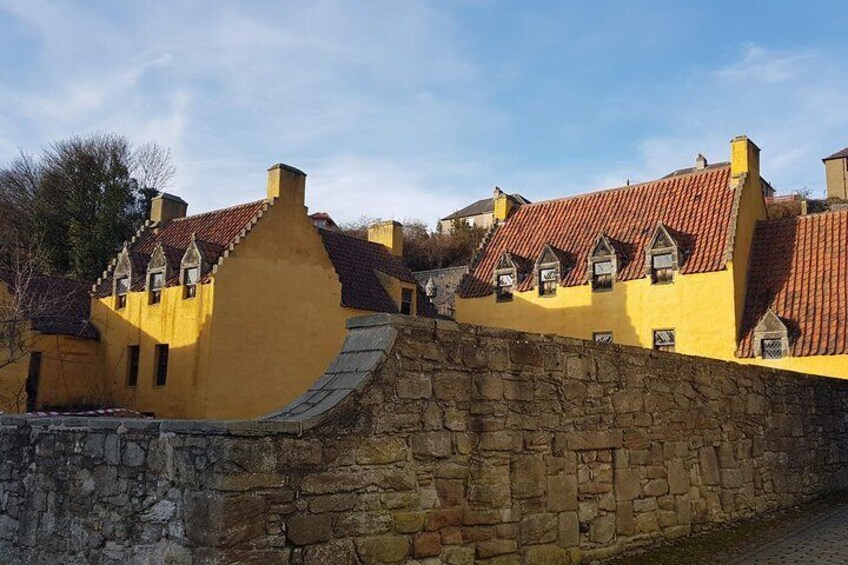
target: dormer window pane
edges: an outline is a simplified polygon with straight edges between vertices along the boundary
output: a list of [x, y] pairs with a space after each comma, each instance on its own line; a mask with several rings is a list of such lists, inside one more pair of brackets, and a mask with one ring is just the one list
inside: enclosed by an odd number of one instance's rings
[[512, 300], [514, 281], [515, 277], [512, 273], [498, 274], [497, 295], [497, 300]]
[[763, 339], [761, 343], [762, 359], [779, 359], [783, 357], [782, 339]]
[[595, 291], [603, 291], [612, 289], [613, 276], [614, 269], [612, 260], [606, 260], [604, 261], [598, 261], [593, 263], [592, 290]]
[[674, 257], [672, 253], [663, 253], [654, 255], [651, 257], [652, 263], [652, 280], [655, 284], [673, 282], [673, 273]]
[[161, 294], [164, 283], [164, 273], [159, 272], [150, 274], [150, 304], [158, 304], [161, 300]]
[[539, 294], [542, 296], [546, 296], [555, 295], [558, 281], [557, 268], [542, 268], [539, 272]]
[[199, 267], [189, 267], [184, 270], [183, 285], [184, 283], [184, 298], [194, 298], [196, 295], [197, 286], [199, 279]]
[[126, 307], [126, 300], [127, 294], [129, 290], [129, 278], [125, 276], [123, 277], [119, 277], [116, 281], [116, 309], [120, 309]]
[[409, 316], [412, 312], [413, 290], [406, 288], [402, 288], [401, 307], [401, 313]]

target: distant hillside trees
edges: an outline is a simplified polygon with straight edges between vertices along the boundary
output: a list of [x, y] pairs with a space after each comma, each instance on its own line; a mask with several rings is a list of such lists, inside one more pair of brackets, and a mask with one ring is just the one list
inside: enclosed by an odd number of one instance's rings
[[146, 218], [152, 196], [169, 185], [176, 173], [169, 151], [153, 143], [135, 146], [124, 136], [100, 133], [74, 137], [53, 143], [37, 155], [24, 153], [0, 170], [0, 267], [21, 250], [36, 249], [45, 256], [46, 270], [53, 274], [89, 279], [98, 277], [108, 261]]
[[[470, 225], [460, 220], [455, 220], [450, 234], [441, 233], [441, 230], [431, 231], [425, 222], [418, 220], [406, 220], [403, 227], [404, 239], [404, 260], [413, 271], [428, 270], [469, 264], [485, 234], [485, 228]], [[364, 216], [355, 221], [340, 225], [341, 231], [362, 239], [367, 239], [367, 227], [380, 219]]]

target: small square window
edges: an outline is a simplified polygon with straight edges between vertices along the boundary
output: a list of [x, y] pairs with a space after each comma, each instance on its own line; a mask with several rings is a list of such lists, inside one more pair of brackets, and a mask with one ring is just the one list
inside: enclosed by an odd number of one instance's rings
[[505, 273], [503, 274], [499, 274], [497, 278], [497, 300], [502, 301], [512, 300], [513, 295], [513, 289], [515, 280], [515, 276], [511, 273]]
[[551, 267], [549, 268], [542, 268], [539, 272], [539, 296], [552, 296], [556, 294], [558, 279], [556, 268]]
[[609, 260], [605, 261], [598, 261], [593, 264], [592, 283], [592, 291], [603, 291], [612, 289], [614, 269], [612, 261]]
[[183, 282], [184, 288], [183, 297], [187, 299], [196, 297], [197, 287], [199, 279], [199, 267], [190, 267], [185, 269], [184, 268]]
[[600, 343], [613, 343], [613, 333], [607, 331], [603, 332], [593, 332], [593, 341]]
[[783, 357], [783, 345], [781, 339], [763, 339], [761, 343], [761, 351], [763, 359], [779, 359]]
[[150, 295], [149, 304], [157, 304], [161, 302], [162, 289], [164, 285], [164, 273], [158, 272], [150, 274]]
[[408, 288], [402, 288], [401, 307], [401, 314], [410, 315], [412, 312], [413, 290]]
[[675, 330], [671, 329], [666, 329], [662, 330], [654, 330], [653, 335], [653, 348], [656, 350], [672, 352], [675, 351], [676, 341]]
[[138, 345], [128, 346], [127, 355], [127, 387], [137, 387], [139, 368], [140, 348]]
[[116, 281], [116, 309], [121, 309], [126, 307], [127, 299], [127, 294], [129, 290], [129, 278], [125, 276], [123, 277], [119, 277]]
[[168, 367], [169, 359], [169, 344], [156, 344], [156, 351], [155, 376], [155, 386], [160, 387], [165, 387], [167, 380]]

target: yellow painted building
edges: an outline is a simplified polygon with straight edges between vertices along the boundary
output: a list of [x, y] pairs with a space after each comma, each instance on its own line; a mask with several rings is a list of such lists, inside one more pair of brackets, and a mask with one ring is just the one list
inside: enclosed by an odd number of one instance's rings
[[[579, 196], [525, 205], [513, 211], [505, 198], [495, 202], [496, 227], [458, 290], [455, 318], [461, 322], [619, 343], [826, 375], [848, 377], [848, 348], [843, 332], [848, 284], [837, 284], [848, 263], [826, 249], [845, 248], [844, 234], [848, 232], [848, 213], [829, 213], [767, 221], [765, 197], [772, 189], [760, 176], [759, 147], [743, 136], [732, 139], [729, 162], [710, 165], [700, 156], [694, 168], [680, 170], [654, 181]], [[822, 268], [833, 268], [833, 283], [816, 284], [815, 273], [822, 274]]]
[[[97, 332], [89, 322], [89, 296], [86, 284], [66, 279], [0, 270], [0, 325], [6, 333], [2, 342], [3, 353], [0, 357], [0, 412], [17, 413], [43, 409], [58, 405], [88, 405], [98, 402], [102, 396], [97, 379]], [[20, 324], [16, 319], [15, 313], [22, 314]]]
[[111, 404], [169, 418], [249, 418], [263, 415], [283, 406], [306, 390], [324, 371], [340, 349], [348, 318], [378, 311], [432, 316], [432, 309], [402, 259], [402, 225], [389, 221], [371, 227], [368, 242], [313, 225], [304, 204], [306, 174], [292, 167], [277, 164], [268, 170], [267, 197], [260, 201], [204, 214], [186, 216], [187, 204], [177, 197], [162, 194], [153, 201], [151, 218], [127, 244], [96, 285], [91, 318], [100, 333], [101, 379]]

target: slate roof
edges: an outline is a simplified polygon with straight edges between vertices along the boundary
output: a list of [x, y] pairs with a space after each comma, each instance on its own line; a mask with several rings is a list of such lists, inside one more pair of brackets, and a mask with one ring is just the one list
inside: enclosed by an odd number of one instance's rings
[[[98, 339], [99, 335], [96, 329], [90, 322], [90, 283], [59, 277], [40, 275], [31, 278], [29, 285], [28, 292], [31, 297], [30, 303], [34, 309], [42, 310], [49, 307], [50, 314], [43, 316], [44, 312], [28, 312], [32, 328], [36, 332], [47, 335], [65, 335], [87, 339]], [[6, 284], [11, 292], [16, 292], [16, 278], [10, 270], [0, 269], [0, 281]]]
[[824, 161], [826, 161], [836, 159], [844, 158], [848, 157], [848, 148], [839, 151], [829, 156], [822, 159]]
[[[485, 296], [493, 293], [492, 278], [493, 269], [504, 250], [532, 262], [539, 256], [545, 244], [552, 245], [560, 256], [569, 257], [570, 264], [565, 265], [562, 286], [573, 286], [586, 283], [587, 257], [600, 234], [608, 235], [619, 254], [618, 281], [644, 278], [644, 251], [659, 222], [667, 226], [684, 252], [680, 273], [685, 274], [724, 270], [726, 262], [725, 252], [733, 222], [733, 204], [735, 192], [731, 188], [730, 166], [723, 165], [692, 173], [585, 195], [531, 204], [520, 207], [496, 230], [483, 250], [475, 267], [459, 287], [460, 296], [466, 298]], [[525, 290], [532, 282], [532, 277], [528, 277], [518, 289]]]
[[753, 357], [753, 330], [768, 308], [772, 308], [789, 329], [790, 349], [792, 356], [848, 354], [848, 233], [848, 209], [817, 214], [760, 222], [755, 230], [738, 356]]
[[[488, 198], [479, 200], [466, 207], [459, 210], [440, 220], [442, 221], [473, 216], [490, 213], [494, 213], [494, 198]], [[522, 206], [531, 202], [519, 194], [517, 193], [506, 196]]]
[[[367, 241], [332, 230], [318, 229], [322, 241], [342, 285], [342, 304], [348, 307], [379, 312], [398, 313], [399, 309], [379, 281], [376, 270], [394, 278], [418, 286], [417, 280], [401, 258], [391, 254], [385, 246]], [[426, 297], [420, 286], [416, 292], [417, 302], [417, 311], [420, 316], [435, 317], [436, 313], [435, 309]]]

